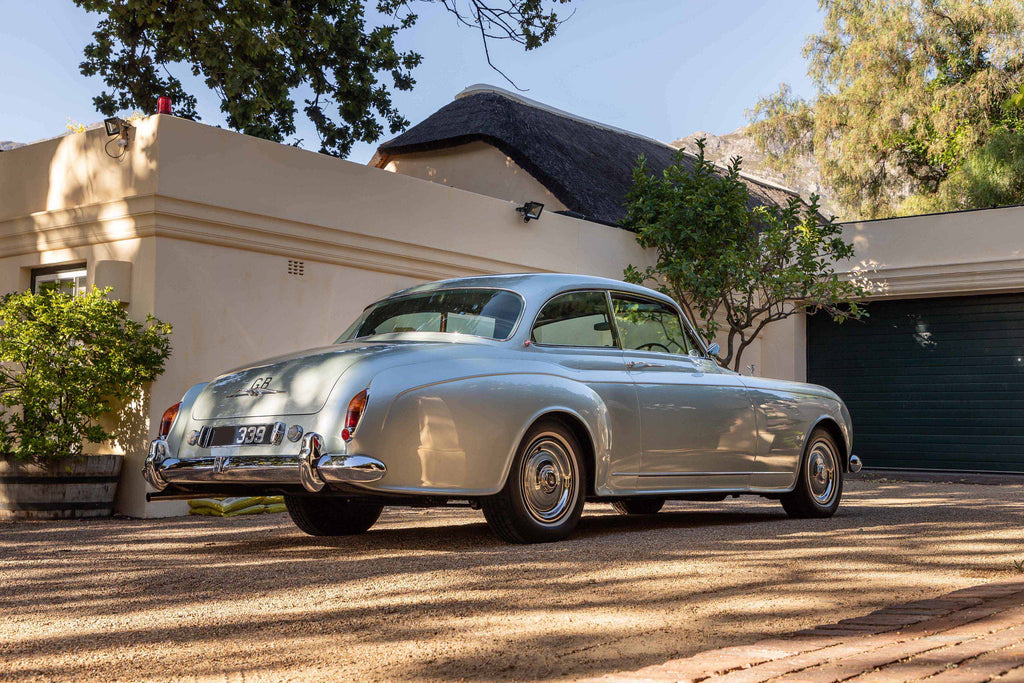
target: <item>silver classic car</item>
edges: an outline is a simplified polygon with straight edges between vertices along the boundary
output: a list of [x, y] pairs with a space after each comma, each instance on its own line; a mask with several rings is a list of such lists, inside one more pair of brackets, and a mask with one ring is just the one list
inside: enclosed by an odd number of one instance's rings
[[667, 499], [716, 500], [747, 493], [777, 499], [792, 517], [828, 517], [839, 505], [845, 472], [861, 469], [853, 454], [850, 415], [836, 394], [819, 386], [741, 376], [718, 366], [713, 357], [718, 345], [706, 346], [672, 299], [642, 287], [608, 279], [564, 274], [530, 274], [463, 278], [416, 286], [371, 304], [334, 344], [246, 365], [188, 390], [179, 404], [168, 409], [150, 449], [143, 474], [155, 490], [149, 500], [218, 496], [283, 494], [292, 519], [302, 531], [316, 535], [356, 534], [370, 529], [386, 505], [436, 506], [462, 504], [481, 509], [494, 532], [511, 543], [559, 540], [574, 531], [586, 500], [608, 502], [625, 515], [656, 514]]

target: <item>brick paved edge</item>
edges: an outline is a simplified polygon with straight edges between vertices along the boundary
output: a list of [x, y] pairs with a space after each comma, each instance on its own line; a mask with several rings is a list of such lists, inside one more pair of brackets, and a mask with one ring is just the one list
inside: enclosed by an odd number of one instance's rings
[[[632, 671], [611, 673], [591, 681], [681, 681], [696, 683], [713, 677], [733, 681], [766, 681], [847, 659], [864, 662], [864, 672], [872, 670], [870, 653], [897, 652], [897, 660], [926, 650], [937, 634], [951, 632], [1009, 610], [1024, 607], [1024, 580], [1006, 580], [954, 591], [938, 598], [915, 601], [883, 608], [866, 615], [789, 634], [763, 639], [751, 644], [713, 650]], [[1017, 635], [1024, 641], [1024, 632]]]

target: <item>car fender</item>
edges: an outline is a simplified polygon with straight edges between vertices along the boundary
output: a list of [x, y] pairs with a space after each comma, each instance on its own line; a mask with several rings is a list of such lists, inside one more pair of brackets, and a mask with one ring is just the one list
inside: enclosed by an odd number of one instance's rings
[[[553, 405], [538, 409], [532, 416], [525, 421], [506, 458], [507, 462], [499, 490], [504, 487], [508, 477], [517, 451], [529, 429], [537, 422], [546, 416], [558, 414], [569, 415], [582, 425], [590, 444], [579, 444], [583, 449], [590, 447], [593, 451], [594, 480], [596, 489], [604, 488], [602, 484], [606, 481], [610, 456], [611, 426], [607, 408], [604, 402], [597, 393], [590, 390], [593, 395], [589, 404], [600, 409], [593, 411], [581, 411], [566, 404]], [[585, 453], [578, 453], [579, 457], [583, 458]], [[598, 419], [593, 419], [595, 411]], [[584, 415], [591, 415], [589, 419]]]
[[801, 452], [805, 452], [807, 447], [807, 443], [814, 430], [825, 423], [831, 423], [837, 426], [842, 436], [842, 442], [840, 445], [844, 451], [842, 466], [845, 472], [848, 466], [849, 458], [852, 452], [851, 433], [850, 425], [839, 410], [836, 414], [830, 413], [823, 414], [814, 420], [806, 432], [803, 445]]
[[170, 431], [166, 438], [170, 453], [177, 454], [191, 421], [192, 408], [201, 393], [208, 383], [204, 382], [195, 384], [186, 391], [182, 398], [178, 413]]
[[542, 372], [517, 372], [466, 376], [423, 384], [400, 392], [394, 396], [378, 426], [359, 434], [358, 452], [378, 456], [387, 463], [389, 475], [372, 487], [377, 490], [399, 492], [411, 491], [470, 496], [492, 495], [501, 490], [508, 476], [516, 450], [524, 434], [537, 419], [550, 412], [562, 412], [571, 415], [583, 424], [592, 440], [598, 475], [610, 451], [611, 435], [608, 407], [592, 388], [570, 379]]

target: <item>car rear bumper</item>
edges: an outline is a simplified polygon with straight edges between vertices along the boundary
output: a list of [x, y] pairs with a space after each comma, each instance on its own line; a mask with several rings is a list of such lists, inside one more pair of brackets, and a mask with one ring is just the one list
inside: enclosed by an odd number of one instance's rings
[[231, 448], [212, 448], [210, 456], [183, 460], [172, 457], [166, 441], [162, 439], [152, 440], [143, 472], [144, 478], [158, 492], [172, 485], [234, 484], [283, 486], [299, 485], [311, 492], [316, 492], [331, 484], [364, 484], [380, 480], [387, 472], [385, 465], [376, 459], [361, 455], [321, 453], [323, 439], [312, 432], [303, 438], [302, 447], [298, 455], [279, 455], [239, 454]]

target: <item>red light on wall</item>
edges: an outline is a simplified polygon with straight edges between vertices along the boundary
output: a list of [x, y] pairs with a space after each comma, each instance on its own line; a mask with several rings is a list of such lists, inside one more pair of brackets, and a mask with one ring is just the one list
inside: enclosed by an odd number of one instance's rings
[[158, 99], [158, 114], [163, 114], [172, 115], [172, 105], [171, 98], [166, 96], [160, 96]]

